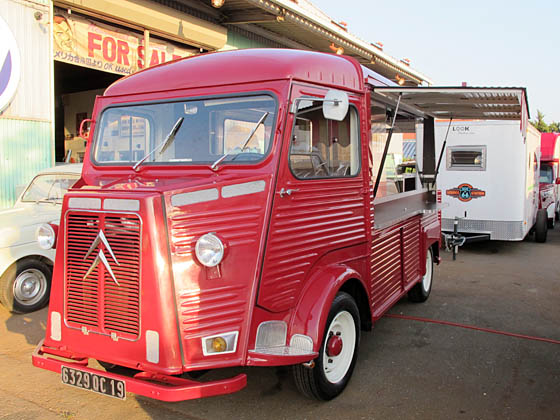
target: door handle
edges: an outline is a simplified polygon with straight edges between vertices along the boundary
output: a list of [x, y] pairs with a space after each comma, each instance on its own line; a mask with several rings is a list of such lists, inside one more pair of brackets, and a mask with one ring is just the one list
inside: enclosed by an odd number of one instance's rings
[[284, 197], [284, 195], [291, 196], [292, 193], [295, 192], [299, 191], [299, 189], [289, 189], [281, 188], [281, 189], [279, 192], [280, 197]]

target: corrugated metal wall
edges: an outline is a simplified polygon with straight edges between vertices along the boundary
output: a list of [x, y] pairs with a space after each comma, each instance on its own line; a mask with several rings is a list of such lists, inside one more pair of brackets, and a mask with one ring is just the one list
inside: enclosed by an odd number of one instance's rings
[[0, 208], [10, 207], [16, 199], [16, 188], [25, 184], [40, 170], [52, 166], [53, 160], [51, 142], [51, 124], [47, 122], [29, 121], [4, 118], [0, 118]]
[[19, 84], [13, 101], [0, 115], [0, 208], [10, 207], [16, 199], [16, 187], [29, 181], [39, 170], [52, 166], [54, 162], [53, 151], [54, 147], [52, 114], [54, 105], [51, 39], [49, 4], [47, 0], [24, 1], [20, 0], [0, 0], [0, 16], [7, 23], [17, 42], [21, 58], [21, 72]]

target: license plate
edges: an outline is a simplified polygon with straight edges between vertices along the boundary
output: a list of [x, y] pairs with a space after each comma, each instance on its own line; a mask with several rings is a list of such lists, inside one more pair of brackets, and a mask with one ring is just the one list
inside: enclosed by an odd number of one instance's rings
[[125, 382], [120, 380], [109, 378], [104, 376], [64, 366], [61, 367], [61, 378], [63, 383], [73, 386], [124, 400], [126, 396], [126, 391]]

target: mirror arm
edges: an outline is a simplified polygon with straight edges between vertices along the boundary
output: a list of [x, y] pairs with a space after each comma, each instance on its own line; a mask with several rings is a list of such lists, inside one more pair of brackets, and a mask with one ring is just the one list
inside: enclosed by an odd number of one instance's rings
[[295, 114], [297, 113], [298, 109], [297, 110], [298, 102], [306, 100], [308, 101], [319, 102], [331, 102], [336, 106], [337, 106], [343, 101], [336, 99], [330, 99], [314, 97], [299, 97], [294, 99], [294, 101], [293, 101], [290, 109], [290, 113]]
[[84, 131], [84, 125], [88, 123], [93, 123], [93, 119], [89, 118], [91, 119], [83, 119], [80, 124], [79, 131], [79, 137], [80, 137], [87, 141], [89, 137], [89, 132], [86, 137], [86, 135]]

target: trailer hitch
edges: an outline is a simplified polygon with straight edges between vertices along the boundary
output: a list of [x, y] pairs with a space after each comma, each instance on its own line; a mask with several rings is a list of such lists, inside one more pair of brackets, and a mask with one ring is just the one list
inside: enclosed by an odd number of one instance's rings
[[455, 216], [454, 220], [453, 229], [453, 233], [449, 234], [450, 233], [442, 233], [444, 240], [445, 247], [447, 251], [453, 251], [453, 260], [456, 261], [456, 256], [458, 252], [458, 247], [463, 246], [467, 239], [465, 236], [458, 233], [458, 227], [459, 219], [462, 219], [462, 217]]
[[453, 260], [456, 260], [456, 256], [458, 252], [458, 248], [468, 242], [476, 242], [490, 240], [491, 238], [490, 234], [465, 235], [458, 233], [458, 228], [459, 220], [466, 217], [466, 211], [465, 213], [465, 217], [461, 217], [455, 216], [454, 221], [453, 233], [449, 233], [441, 232], [444, 240], [445, 250], [453, 252]]

